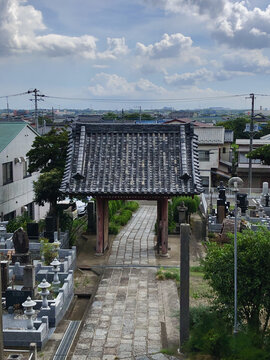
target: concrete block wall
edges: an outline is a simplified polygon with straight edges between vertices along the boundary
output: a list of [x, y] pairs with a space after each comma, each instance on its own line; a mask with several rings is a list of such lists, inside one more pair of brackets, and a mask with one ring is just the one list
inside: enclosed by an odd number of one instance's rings
[[[59, 276], [60, 281], [64, 283], [59, 290], [57, 297], [53, 300], [48, 300], [49, 309], [41, 309], [42, 304], [42, 300], [35, 300], [37, 303], [35, 309], [40, 309], [38, 316], [38, 318], [44, 316], [48, 316], [49, 326], [55, 328], [62, 319], [69, 307], [72, 301], [74, 292], [74, 280], [73, 271], [71, 270], [66, 274], [60, 273]], [[53, 273], [48, 273], [47, 281], [52, 282], [53, 278]]]
[[47, 341], [49, 337], [49, 326], [48, 317], [44, 316], [39, 320], [34, 322], [35, 329], [31, 330], [27, 329], [18, 330], [14, 329], [3, 329], [3, 338], [5, 347], [29, 347], [30, 343], [36, 343], [39, 350], [44, 346]]

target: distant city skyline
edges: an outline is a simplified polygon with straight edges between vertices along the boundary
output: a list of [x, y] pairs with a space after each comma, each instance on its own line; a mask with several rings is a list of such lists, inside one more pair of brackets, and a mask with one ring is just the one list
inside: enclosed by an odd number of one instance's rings
[[[41, 107], [110, 109], [117, 110], [138, 107], [151, 109], [156, 107], [171, 106], [177, 109], [199, 109], [217, 106], [242, 109], [250, 108], [250, 100], [244, 96], [232, 98], [227, 96], [252, 93], [270, 95], [270, 7], [265, 0], [236, 1], [232, 0], [135, 0], [131, 2], [124, 0], [105, 1], [101, 0], [84, 1], [58, 0], [0, 0], [0, 75], [1, 81], [0, 96], [24, 92], [31, 88], [37, 88], [45, 95], [62, 97], [92, 99], [87, 101], [45, 98]], [[26, 95], [8, 98], [10, 108], [33, 109], [33, 104]], [[270, 108], [270, 96], [257, 96], [254, 108]], [[0, 109], [6, 108], [7, 98], [0, 98]], [[186, 101], [167, 100], [169, 99], [191, 99]]]

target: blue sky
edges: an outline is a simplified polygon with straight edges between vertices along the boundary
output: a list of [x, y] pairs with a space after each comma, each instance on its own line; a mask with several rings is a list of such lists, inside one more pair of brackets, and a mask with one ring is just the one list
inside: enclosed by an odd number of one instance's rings
[[[46, 99], [42, 107], [68, 107], [104, 109], [126, 109], [140, 105], [144, 108], [153, 108], [171, 105], [177, 109], [200, 108], [211, 106], [228, 106], [234, 108], [250, 108], [250, 100], [244, 96], [235, 98], [226, 97], [235, 94], [270, 94], [270, 7], [266, 0], [248, 1], [218, 0], [89, 0], [0, 0], [0, 63], [1, 95], [21, 93], [31, 88], [38, 88], [43, 94], [64, 97], [89, 98], [89, 101]], [[10, 108], [22, 107], [29, 108], [33, 106], [27, 96], [9, 98]], [[270, 108], [270, 97], [257, 96], [255, 105]], [[6, 99], [0, 99], [0, 108], [6, 107]], [[171, 101], [168, 99], [186, 99], [195, 99], [190, 101]], [[208, 97], [219, 98], [210, 101]]]

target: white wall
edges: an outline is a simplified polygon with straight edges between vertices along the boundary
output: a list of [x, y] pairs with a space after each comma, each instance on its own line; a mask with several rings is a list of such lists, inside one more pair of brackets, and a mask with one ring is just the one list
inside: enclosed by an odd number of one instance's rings
[[[21, 215], [21, 208], [26, 205], [32, 202], [34, 198], [33, 185], [33, 181], [37, 180], [39, 175], [35, 173], [31, 176], [23, 178], [23, 163], [15, 163], [14, 158], [24, 157], [26, 160], [26, 153], [30, 150], [36, 135], [30, 128], [26, 126], [21, 131], [6, 147], [0, 154], [0, 214], [3, 213], [4, 215], [13, 211], [16, 211], [16, 215]], [[11, 162], [13, 163], [13, 182], [9, 184], [3, 185], [2, 163]], [[48, 204], [46, 207], [39, 209], [35, 205], [35, 220], [39, 220], [40, 216], [45, 214], [48, 209]]]

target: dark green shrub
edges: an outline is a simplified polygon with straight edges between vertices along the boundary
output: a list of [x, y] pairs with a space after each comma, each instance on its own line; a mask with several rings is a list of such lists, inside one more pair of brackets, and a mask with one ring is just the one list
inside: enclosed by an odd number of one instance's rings
[[130, 210], [124, 209], [122, 210], [121, 210], [120, 214], [116, 216], [115, 217], [115, 221], [116, 223], [121, 225], [122, 226], [126, 225], [128, 221], [129, 221], [132, 216], [132, 212]]
[[27, 212], [25, 212], [20, 216], [18, 216], [13, 219], [9, 221], [6, 228], [8, 233], [12, 233], [16, 231], [17, 229], [21, 227], [26, 231], [27, 222], [28, 223], [33, 222], [33, 220], [28, 216]]
[[133, 212], [137, 210], [139, 207], [139, 206], [138, 202], [134, 201], [129, 201], [125, 204], [124, 209], [129, 210]]
[[117, 235], [119, 233], [120, 227], [120, 226], [112, 222], [110, 223], [109, 224], [109, 234]]
[[199, 208], [200, 198], [196, 195], [195, 194], [194, 198], [186, 196], [176, 197], [172, 199], [172, 204], [173, 220], [176, 222], [180, 221], [179, 220], [179, 213], [177, 207], [181, 205], [182, 202], [184, 202], [184, 204], [187, 208], [188, 216], [189, 214], [197, 212], [198, 208]]
[[38, 225], [39, 231], [40, 233], [44, 231], [45, 229], [45, 219], [41, 219], [38, 221]]
[[215, 310], [208, 307], [204, 307], [200, 307], [191, 309], [190, 314], [190, 325], [191, 329], [190, 334], [190, 338], [186, 344], [185, 349], [189, 352], [194, 353], [198, 353], [207, 354], [212, 356], [217, 359], [225, 358], [225, 356], [229, 355], [229, 332], [228, 327], [226, 323], [222, 317]]
[[53, 244], [49, 242], [49, 239], [45, 238], [40, 238], [41, 248], [41, 255], [43, 255], [45, 264], [48, 265], [57, 257], [57, 253], [56, 248]]
[[111, 217], [124, 205], [124, 201], [122, 200], [110, 200], [108, 204], [109, 218], [110, 221], [111, 219]]
[[261, 333], [256, 331], [251, 331], [243, 328], [235, 336], [232, 332], [231, 321], [221, 312], [212, 307], [201, 306], [190, 309], [190, 337], [184, 347], [187, 352], [194, 354], [203, 354], [213, 356], [213, 359], [234, 360], [270, 360], [269, 345], [269, 334], [263, 337]]
[[65, 232], [66, 230], [71, 231], [73, 224], [73, 220], [71, 216], [66, 212], [65, 212], [61, 209], [58, 214], [59, 218], [59, 226], [61, 230], [61, 231]]

